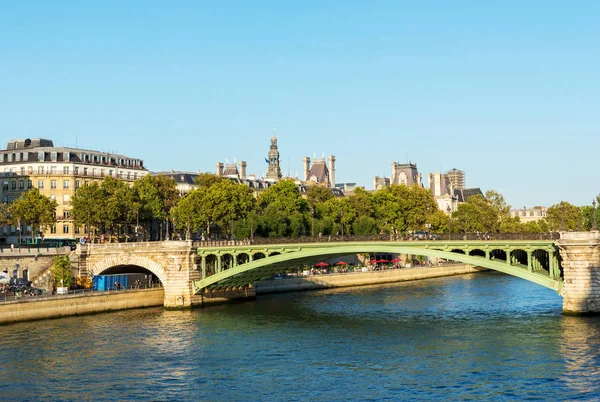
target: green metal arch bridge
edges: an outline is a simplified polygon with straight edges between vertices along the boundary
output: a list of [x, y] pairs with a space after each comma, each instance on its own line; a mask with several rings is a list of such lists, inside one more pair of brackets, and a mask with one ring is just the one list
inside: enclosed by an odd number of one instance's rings
[[497, 271], [527, 280], [554, 290], [561, 294], [563, 286], [562, 273], [559, 253], [553, 240], [482, 240], [386, 241], [354, 241], [312, 242], [288, 244], [251, 244], [251, 242], [227, 242], [223, 245], [198, 244], [197, 251], [203, 279], [192, 282], [194, 293], [200, 293], [206, 289], [229, 289], [253, 284], [282, 272], [290, 267], [313, 263], [319, 259], [330, 258], [354, 254], [377, 253], [418, 255], [441, 258]]

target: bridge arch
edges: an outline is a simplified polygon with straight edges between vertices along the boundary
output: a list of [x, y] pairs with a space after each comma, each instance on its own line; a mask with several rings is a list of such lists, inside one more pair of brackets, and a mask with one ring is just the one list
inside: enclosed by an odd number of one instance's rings
[[[469, 250], [481, 248], [469, 245], [450, 245], [402, 243], [344, 243], [321, 245], [298, 245], [294, 247], [288, 247], [281, 254], [267, 257], [241, 265], [194, 282], [195, 292], [200, 292], [203, 288], [229, 286], [234, 283], [239, 286], [250, 283], [254, 283], [280, 272], [282, 268], [292, 265], [306, 263], [319, 258], [325, 258], [353, 254], [376, 253], [408, 254], [442, 258], [490, 269], [521, 278], [560, 292], [562, 288], [562, 281], [556, 268], [546, 275], [530, 271], [517, 260], [514, 265], [508, 261], [500, 259], [489, 259], [484, 255], [468, 255]], [[495, 253], [500, 257], [513, 254], [507, 249], [508, 253]], [[500, 250], [494, 246], [493, 251]]]
[[121, 266], [137, 266], [146, 269], [156, 276], [164, 286], [166, 284], [167, 278], [165, 269], [159, 264], [149, 258], [140, 256], [129, 256], [125, 257], [121, 256], [111, 256], [104, 259], [93, 265], [90, 273], [94, 276], [100, 275], [109, 269]]

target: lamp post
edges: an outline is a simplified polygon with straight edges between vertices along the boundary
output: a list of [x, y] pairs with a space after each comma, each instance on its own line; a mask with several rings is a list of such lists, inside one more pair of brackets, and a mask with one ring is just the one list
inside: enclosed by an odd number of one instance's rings
[[446, 210], [448, 217], [448, 234], [450, 238], [451, 229], [450, 227], [451, 221], [451, 206], [449, 205], [448, 204]]
[[596, 214], [596, 206], [597, 204], [595, 198], [592, 202], [593, 210], [593, 222], [591, 230], [593, 231], [597, 231], [598, 229]]
[[344, 230], [343, 214], [343, 210], [340, 211], [341, 220], [340, 218], [341, 228], [341, 238], [343, 242]]
[[314, 237], [314, 207], [311, 207], [311, 237]]

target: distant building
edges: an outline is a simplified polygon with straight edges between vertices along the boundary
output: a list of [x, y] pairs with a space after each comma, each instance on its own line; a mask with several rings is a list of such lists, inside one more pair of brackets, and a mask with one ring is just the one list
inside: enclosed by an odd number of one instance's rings
[[547, 215], [547, 208], [543, 206], [535, 206], [531, 208], [524, 207], [521, 209], [513, 209], [510, 211], [511, 217], [519, 217], [521, 222], [525, 223], [530, 222], [546, 219]]
[[389, 187], [391, 182], [389, 178], [376, 176], [373, 179], [373, 190], [376, 191], [380, 189], [385, 187]]
[[448, 176], [439, 172], [429, 173], [428, 178], [428, 185], [437, 203], [440, 210], [449, 215], [456, 210], [458, 203], [458, 198], [455, 194], [453, 185]]
[[331, 155], [328, 158], [329, 164], [329, 168], [324, 158], [315, 158], [311, 167], [311, 160], [308, 156], [303, 158], [304, 172], [304, 183], [315, 183], [324, 185], [327, 187], [335, 187], [335, 156]]
[[199, 173], [176, 171], [172, 170], [168, 172], [154, 172], [150, 174], [155, 175], [163, 175], [171, 178], [175, 181], [177, 189], [181, 195], [185, 194], [199, 186], [194, 182]]
[[[10, 204], [24, 192], [32, 188], [37, 188], [39, 192], [57, 202], [56, 215], [57, 223], [42, 234], [46, 238], [74, 239], [83, 235], [82, 228], [75, 226], [71, 214], [71, 198], [78, 188], [93, 182], [100, 182], [106, 177], [113, 177], [131, 183], [149, 173], [145, 167], [142, 160], [118, 154], [68, 147], [55, 147], [52, 140], [39, 138], [9, 140], [6, 150], [0, 150], [0, 175], [3, 181], [2, 192], [2, 202]], [[23, 239], [30, 238], [32, 229], [36, 238], [39, 234], [39, 228], [26, 227], [4, 226], [0, 234], [0, 241], [17, 242], [19, 230]]]
[[465, 172], [454, 168], [453, 169], [446, 172], [445, 174], [449, 179], [453, 185], [454, 189], [465, 189], [466, 187], [466, 181]]
[[421, 174], [417, 171], [417, 165], [412, 163], [402, 164], [393, 161], [392, 165], [392, 169], [391, 184], [404, 184], [408, 186], [415, 184], [422, 186], [422, 178]]
[[334, 187], [340, 190], [345, 194], [343, 195], [352, 195], [357, 187], [357, 183], [336, 183]]

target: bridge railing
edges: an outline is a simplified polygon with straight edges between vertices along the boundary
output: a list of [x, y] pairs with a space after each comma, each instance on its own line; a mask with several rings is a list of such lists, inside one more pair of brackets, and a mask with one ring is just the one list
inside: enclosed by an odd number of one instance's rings
[[430, 234], [417, 233], [409, 234], [384, 234], [360, 236], [354, 235], [350, 236], [344, 235], [326, 236], [278, 237], [263, 238], [257, 237], [251, 239], [235, 240], [221, 240], [199, 241], [193, 242], [193, 247], [213, 247], [236, 246], [280, 244], [297, 244], [316, 243], [339, 242], [360, 242], [383, 241], [484, 241], [505, 240], [509, 241], [536, 240], [543, 240], [552, 241], [560, 239], [560, 233], [556, 232], [545, 232], [543, 233], [464, 233]]

